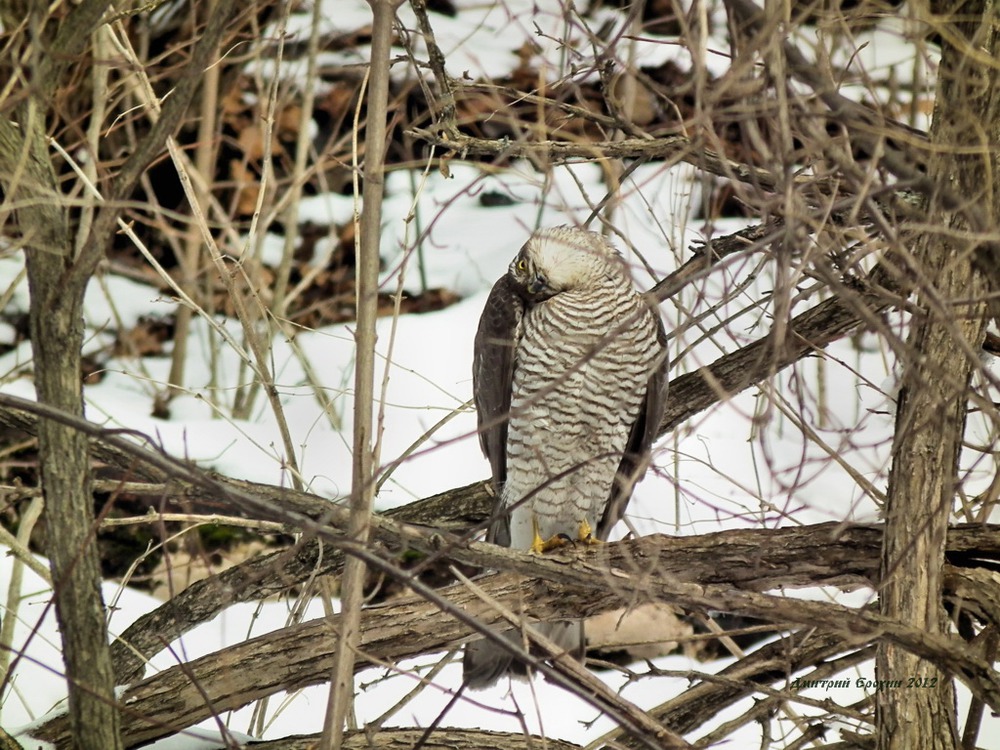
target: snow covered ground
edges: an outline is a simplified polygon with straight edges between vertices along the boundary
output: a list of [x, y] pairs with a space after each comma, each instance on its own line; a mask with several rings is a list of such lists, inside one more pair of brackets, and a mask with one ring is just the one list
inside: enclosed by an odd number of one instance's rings
[[[381, 462], [387, 466], [448, 415], [426, 443], [395, 470], [376, 501], [380, 510], [487, 477], [488, 468], [475, 439], [475, 415], [470, 411], [472, 339], [487, 292], [534, 227], [582, 223], [605, 191], [601, 170], [593, 165], [560, 166], [544, 177], [524, 163], [498, 173], [453, 162], [449, 178], [435, 171], [419, 177], [419, 197], [413, 198], [411, 175], [398, 171], [388, 175], [384, 213], [383, 289], [419, 289], [412, 212], [430, 229], [421, 253], [428, 285], [453, 289], [464, 299], [442, 311], [379, 320], [379, 353], [388, 372]], [[892, 362], [870, 335], [858, 342], [844, 341], [778, 375], [762, 390], [753, 389], [695, 418], [656, 447], [655, 467], [638, 488], [627, 515], [637, 532], [700, 533], [737, 526], [768, 527], [833, 520], [873, 521], [876, 507], [843, 467], [847, 465], [884, 490], [892, 419], [884, 388], [891, 387]], [[241, 356], [224, 345], [217, 367], [223, 378], [212, 386], [207, 356], [188, 358], [188, 393], [172, 402], [169, 421], [153, 417], [153, 395], [167, 381], [168, 358], [112, 359], [101, 381], [85, 389], [90, 420], [145, 432], [169, 450], [229, 476], [286, 484], [275, 417], [261, 398], [250, 420], [230, 418]], [[322, 380], [336, 414], [324, 416], [289, 342], [276, 341], [272, 361], [302, 474], [312, 491], [334, 499], [348, 491], [350, 480], [353, 340], [349, 323], [300, 333], [295, 344]], [[693, 169], [652, 164], [637, 169], [624, 186], [614, 223], [639, 285], [646, 288], [682, 262], [705, 225], [691, 218], [699, 197]], [[752, 306], [756, 296], [776, 286], [768, 268], [762, 268], [753, 285], [698, 326], [688, 324], [692, 314], [710, 307], [753, 267], [754, 259], [736, 259], [695, 289], [662, 306], [679, 372], [692, 369], [767, 332], [769, 310]], [[559, 12], [533, 14], [529, 0], [483, 3], [480, 19], [465, 10], [454, 19], [433, 18], [451, 70], [498, 75], [510, 71], [513, 51], [525, 38], [550, 47], [542, 54], [558, 65], [561, 50], [533, 25], [558, 39], [568, 28]], [[503, 684], [458, 702], [440, 724], [519, 731], [513, 712], [522, 712], [529, 730], [586, 744], [613, 727], [582, 702], [539, 680], [532, 684]], [[0, 717], [5, 728], [34, 721], [65, 695], [57, 635], [46, 583], [29, 573], [21, 586], [25, 596], [15, 641], [22, 655]], [[152, 288], [115, 276], [91, 285], [86, 314], [94, 349], [108, 342], [108, 329], [132, 326], [141, 315], [169, 315], [175, 304]], [[286, 603], [235, 606], [171, 646], [188, 659], [286, 624]], [[321, 730], [327, 690], [317, 686], [268, 704], [266, 738]], [[358, 676], [357, 713], [362, 724], [380, 717], [416, 685], [413, 674], [372, 669]], [[385, 726], [426, 726], [441, 712], [460, 680], [460, 664], [455, 660], [434, 677], [434, 685], [397, 707]], [[604, 679], [640, 706], [651, 707], [686, 689], [686, 677], [658, 677], [630, 683], [614, 673]], [[115, 633], [160, 602], [109, 581], [104, 596], [116, 606], [110, 621]], [[2, 391], [31, 398], [30, 347], [26, 344], [0, 357]], [[344, 221], [352, 211], [351, 198], [325, 195], [303, 200], [301, 219]], [[327, 0], [329, 29], [352, 30], [370, 21], [364, 0]], [[895, 64], [899, 37], [892, 32], [854, 61], [871, 73]], [[681, 47], [655, 39], [638, 50], [644, 64], [680, 55]], [[716, 670], [720, 667], [675, 656], [656, 660], [661, 670]], [[0, 258], [0, 290], [12, 283], [23, 264], [17, 255]], [[196, 319], [188, 348], [205, 353], [211, 345], [206, 321]], [[249, 731], [251, 707], [224, 718], [235, 731]], [[484, 207], [478, 198], [485, 191], [510, 196], [510, 205]], [[710, 341], [701, 332], [744, 308], [740, 316]], [[802, 415], [828, 448], [805, 436], [794, 421]], [[747, 747], [759, 744], [759, 727], [751, 726], [737, 736]], [[863, 690], [851, 688], [833, 696], [842, 705], [861, 699]], [[711, 227], [718, 236], [743, 227], [746, 222], [724, 221]], [[26, 286], [22, 281], [9, 305], [27, 309]], [[6, 590], [11, 558], [0, 558], [0, 591]], [[838, 599], [856, 606], [869, 600], [870, 592], [860, 591]], [[1000, 748], [1000, 732], [983, 733], [979, 744]], [[326, 62], [363, 62], [364, 48]], [[292, 16], [288, 31], [305, 34], [304, 16]], [[170, 667], [177, 657], [164, 651], [151, 668]], [[175, 738], [171, 748], [198, 748], [193, 739]], [[869, 664], [849, 677], [874, 678]], [[402, 668], [432, 665], [436, 658], [424, 658]], [[723, 716], [736, 716], [746, 708], [741, 703]], [[219, 319], [238, 336], [236, 323]], [[827, 698], [820, 689], [802, 694]], [[309, 616], [323, 614], [316, 602]]]

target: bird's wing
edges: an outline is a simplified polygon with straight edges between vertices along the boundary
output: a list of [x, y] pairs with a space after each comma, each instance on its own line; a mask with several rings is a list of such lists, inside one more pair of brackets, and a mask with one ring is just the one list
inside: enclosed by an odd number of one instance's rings
[[632, 426], [627, 444], [617, 471], [609, 500], [596, 531], [598, 539], [606, 540], [613, 527], [623, 516], [635, 485], [644, 473], [652, 445], [658, 434], [661, 421], [665, 408], [669, 378], [666, 334], [658, 310], [653, 308], [656, 325], [656, 336], [661, 358], [648, 379], [646, 393], [636, 419]]
[[[480, 445], [491, 466], [493, 485], [496, 495], [498, 508], [506, 475], [506, 447], [516, 346], [520, 335], [520, 326], [524, 311], [524, 302], [513, 286], [509, 276], [505, 274], [493, 286], [480, 319], [474, 345], [473, 380], [473, 392], [477, 413]], [[506, 516], [492, 524], [488, 537], [490, 541], [502, 544], [505, 536], [509, 539], [508, 522]]]

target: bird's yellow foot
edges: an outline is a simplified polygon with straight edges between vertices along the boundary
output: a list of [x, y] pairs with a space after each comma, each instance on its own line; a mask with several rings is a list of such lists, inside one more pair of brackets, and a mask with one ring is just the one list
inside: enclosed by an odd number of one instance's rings
[[540, 555], [550, 551], [564, 546], [570, 542], [569, 538], [564, 535], [560, 534], [555, 535], [546, 541], [541, 537], [538, 526], [537, 519], [533, 519], [533, 534], [532, 551]]
[[591, 545], [596, 545], [602, 542], [594, 536], [592, 528], [585, 517], [580, 523], [578, 533], [578, 541], [584, 544]]

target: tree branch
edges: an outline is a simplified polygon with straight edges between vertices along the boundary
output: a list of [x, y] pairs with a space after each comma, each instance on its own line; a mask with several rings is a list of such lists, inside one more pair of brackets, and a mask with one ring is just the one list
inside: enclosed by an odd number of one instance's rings
[[[450, 134], [414, 127], [407, 131], [408, 135], [425, 141], [462, 157], [473, 155], [512, 158], [522, 158], [541, 155], [554, 161], [562, 161], [574, 159], [589, 161], [608, 159], [657, 159], [671, 158], [688, 163], [714, 175], [752, 184], [767, 189], [773, 189], [777, 182], [775, 175], [768, 170], [727, 158], [710, 149], [696, 146], [688, 137], [677, 135], [652, 139], [630, 138], [617, 141], [583, 142], [547, 140], [526, 142], [504, 139], [490, 139], [467, 136], [458, 132]], [[815, 179], [800, 178], [802, 186], [816, 184]]]
[[[843, 651], [853, 651], [882, 638], [917, 654], [963, 680], [977, 697], [996, 710], [1000, 707], [1000, 677], [957, 637], [928, 634], [921, 629], [889, 620], [869, 610], [758, 593], [747, 589], [824, 583], [857, 584], [865, 579], [842, 571], [843, 564], [825, 561], [827, 551], [835, 550], [846, 559], [862, 559], [868, 571], [877, 566], [879, 529], [849, 527], [834, 541], [830, 540], [840, 526], [825, 523], [821, 527], [766, 531], [727, 532], [692, 538], [648, 537], [541, 557], [482, 543], [460, 544], [440, 535], [428, 534], [420, 546], [447, 551], [448, 558], [504, 571], [477, 580], [477, 592], [459, 583], [435, 592], [412, 580], [408, 581], [419, 594], [363, 610], [356, 669], [456, 647], [474, 633], [495, 638], [488, 626], [505, 621], [499, 608], [522, 611], [524, 602], [531, 602], [530, 618], [557, 619], [571, 615], [587, 616], [651, 600], [701, 612], [733, 612], [781, 625], [797, 624], [829, 634]], [[328, 680], [339, 618], [323, 618], [269, 633], [155, 675], [128, 688], [122, 700], [129, 713], [124, 718], [124, 736], [129, 744], [150, 741], [167, 733], [282, 690], [291, 690]], [[954, 530], [962, 548], [974, 537], [988, 542], [976, 555], [1000, 555], [1000, 527], [978, 528]], [[67, 741], [66, 717], [59, 717], [33, 730], [33, 736], [62, 745]], [[367, 563], [404, 578], [408, 575], [362, 548], [344, 544], [348, 552], [365, 556]], [[743, 536], [742, 544], [728, 544], [732, 536]], [[767, 673], [758, 666], [755, 675]]]
[[[557, 750], [578, 750], [579, 745], [560, 740], [521, 733], [516, 734], [481, 730], [442, 727], [431, 732], [421, 729], [381, 729], [373, 735], [364, 731], [349, 733], [344, 737], [343, 750], [412, 750], [418, 747], [428, 750], [481, 750], [488, 747], [497, 750], [536, 750], [541, 747]], [[321, 735], [315, 734], [262, 742], [251, 742], [246, 745], [247, 750], [315, 750]]]

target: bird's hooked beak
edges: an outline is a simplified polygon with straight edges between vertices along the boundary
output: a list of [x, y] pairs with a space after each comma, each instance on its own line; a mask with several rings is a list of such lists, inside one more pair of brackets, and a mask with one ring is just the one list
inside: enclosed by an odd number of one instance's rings
[[536, 295], [548, 291], [549, 287], [548, 286], [547, 280], [541, 273], [535, 273], [528, 282], [526, 287], [529, 294]]

